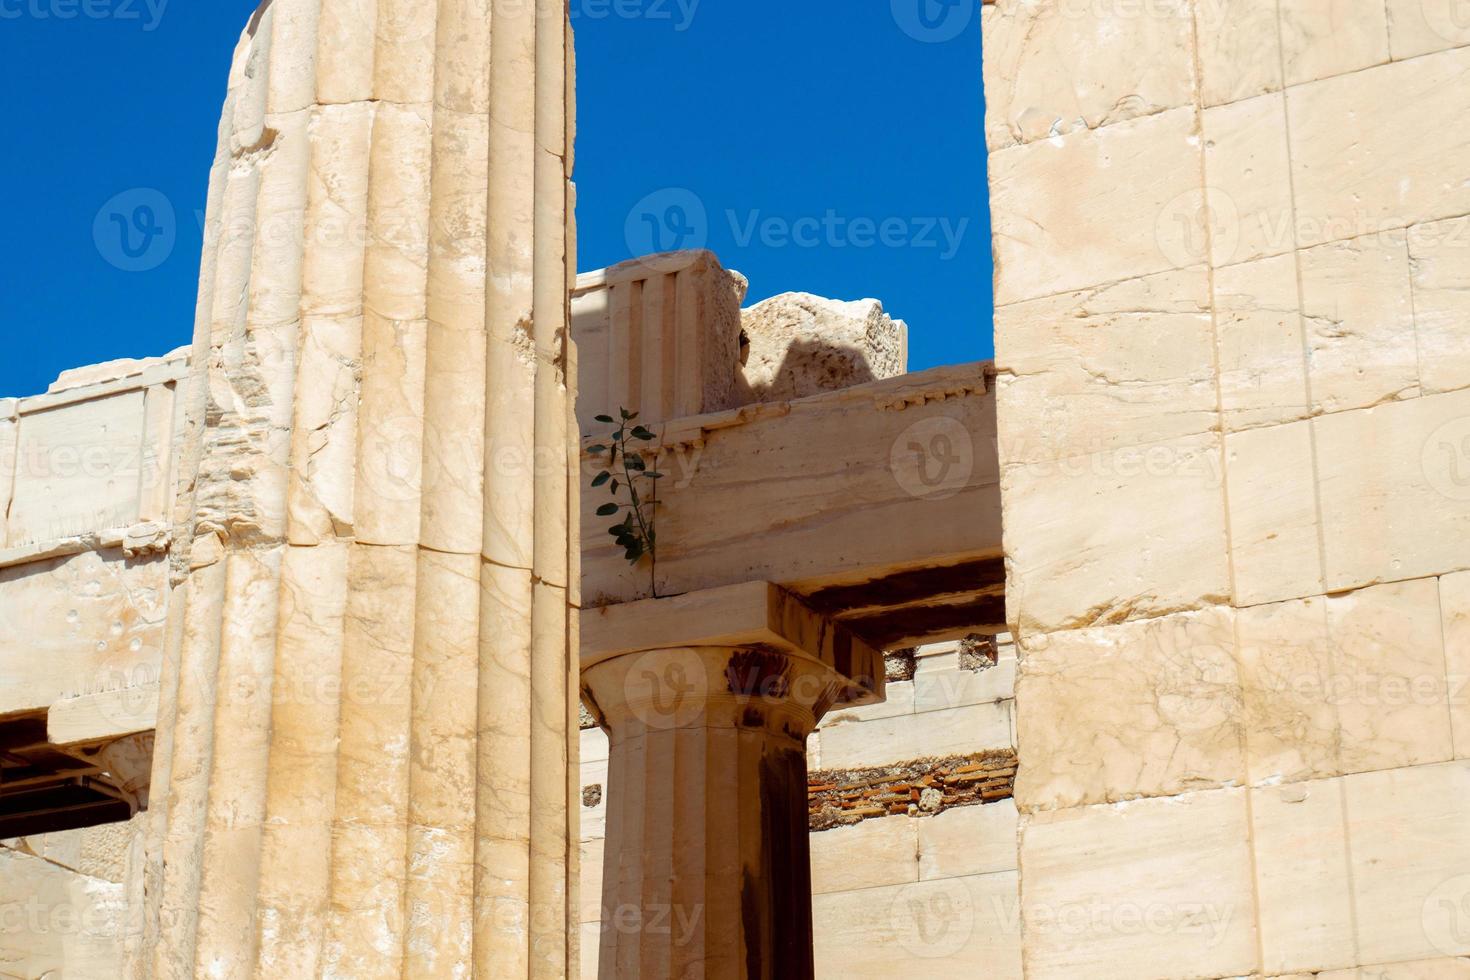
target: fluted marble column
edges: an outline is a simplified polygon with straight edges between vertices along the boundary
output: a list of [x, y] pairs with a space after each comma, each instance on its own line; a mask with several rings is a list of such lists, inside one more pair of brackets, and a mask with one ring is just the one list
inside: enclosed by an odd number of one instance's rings
[[814, 976], [805, 741], [825, 712], [838, 702], [865, 703], [882, 698], [882, 656], [772, 585], [755, 584], [668, 599], [644, 601], [583, 614], [582, 683], [589, 703], [610, 740], [600, 975], [605, 980], [653, 977], [723, 980], [797, 980]]
[[564, 0], [268, 0], [254, 15], [235, 53], [213, 171], [199, 296], [187, 465], [195, 477], [178, 513], [175, 620], [158, 731], [144, 947], [131, 972], [161, 978], [565, 977], [576, 972], [574, 806], [576, 544], [567, 322], [570, 273], [571, 45]]

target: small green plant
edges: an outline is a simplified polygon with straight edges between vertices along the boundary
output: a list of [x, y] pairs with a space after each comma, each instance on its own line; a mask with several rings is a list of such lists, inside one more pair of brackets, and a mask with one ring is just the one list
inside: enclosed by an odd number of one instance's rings
[[623, 550], [630, 565], [637, 566], [645, 557], [649, 558], [651, 594], [658, 598], [656, 570], [657, 550], [655, 515], [657, 505], [656, 482], [664, 476], [646, 464], [637, 447], [638, 443], [655, 441], [655, 434], [636, 422], [638, 414], [620, 407], [620, 420], [608, 415], [596, 416], [598, 422], [614, 426], [608, 443], [589, 446], [588, 453], [605, 458], [605, 468], [591, 480], [592, 489], [606, 488], [613, 499], [599, 506], [596, 512], [601, 518], [623, 514], [621, 519], [607, 530]]

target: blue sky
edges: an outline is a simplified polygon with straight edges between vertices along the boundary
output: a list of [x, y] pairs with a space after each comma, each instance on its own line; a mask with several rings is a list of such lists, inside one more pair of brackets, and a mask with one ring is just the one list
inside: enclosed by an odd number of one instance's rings
[[[649, 249], [706, 245], [751, 279], [750, 302], [791, 289], [848, 299], [874, 296], [910, 324], [912, 369], [992, 356], [989, 232], [984, 183], [978, 4], [959, 0], [572, 0], [580, 69], [578, 157], [580, 268], [592, 270]], [[0, 396], [40, 392], [64, 368], [120, 357], [155, 355], [188, 342], [191, 332], [207, 174], [229, 58], [253, 0], [0, 0], [0, 77], [11, 122], [0, 171], [10, 229], [0, 240], [5, 359], [0, 359]], [[113, 214], [146, 222], [162, 245], [130, 257]]]

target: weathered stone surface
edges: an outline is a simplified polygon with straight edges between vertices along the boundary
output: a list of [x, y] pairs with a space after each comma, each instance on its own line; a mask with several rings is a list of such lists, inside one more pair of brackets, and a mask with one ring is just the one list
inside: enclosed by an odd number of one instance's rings
[[1236, 621], [1247, 722], [1245, 729], [1250, 784], [1259, 785], [1277, 780], [1290, 782], [1337, 775], [1341, 770], [1337, 703], [1327, 696], [1335, 670], [1327, 619], [1327, 600], [1319, 596], [1306, 599], [1238, 610]]
[[1055, 3], [1016, 3], [993, 5], [984, 10], [983, 25], [986, 42], [985, 85], [987, 100], [987, 142], [991, 151], [1083, 129], [1094, 129], [1187, 104], [1191, 95], [1190, 35], [1193, 27], [1191, 6], [1181, 0], [1163, 0], [1150, 6], [1147, 15], [1118, 18], [1106, 9], [1072, 0]]
[[1352, 965], [1356, 962], [1354, 922], [1348, 860], [1349, 848], [1342, 789], [1339, 779], [1251, 790], [1251, 809], [1256, 873], [1260, 905], [1259, 917], [1264, 969], [1268, 973], [1311, 972]]
[[1214, 295], [1219, 356], [1219, 382], [1222, 418], [1227, 431], [1304, 419], [1309, 413], [1306, 364], [1295, 255], [1285, 255], [1243, 263], [1214, 271]]
[[1235, 602], [1242, 607], [1321, 593], [1324, 584], [1313, 450], [1309, 422], [1305, 421], [1226, 435], [1228, 505]]
[[741, 312], [742, 344], [749, 343], [735, 397], [740, 401], [767, 402], [784, 401], [903, 375], [907, 369], [908, 327], [903, 321], [890, 318], [878, 300], [836, 301], [802, 293], [789, 293], [769, 298]]
[[8, 924], [0, 933], [0, 974], [23, 978], [58, 976], [80, 980], [109, 980], [116, 977], [118, 964], [122, 961], [123, 934], [126, 922], [126, 887], [69, 870], [47, 860], [7, 848], [0, 848], [0, 881], [4, 881], [4, 896], [0, 903]]
[[86, 552], [74, 556], [0, 569], [0, 650], [4, 650], [4, 683], [0, 685], [0, 713], [41, 710], [64, 698], [146, 688], [159, 682], [168, 600], [168, 563], [160, 557], [135, 563], [120, 556]]
[[923, 881], [1015, 871], [1018, 864], [1018, 815], [1014, 800], [1003, 800], [992, 804], [954, 808], [918, 822], [918, 848], [919, 876]]
[[1404, 60], [1454, 47], [1470, 45], [1470, 17], [1458, 0], [1388, 0], [1387, 7], [1390, 46], [1394, 60]]
[[1433, 578], [1379, 586], [1329, 598], [1327, 605], [1336, 681], [1332, 695], [1337, 702], [1343, 772], [1359, 772], [1450, 761], [1454, 756], [1447, 690], [1444, 643], [1437, 584]]
[[1304, 251], [1299, 255], [1304, 324], [1308, 339], [1311, 389], [1316, 413], [1329, 413], [1370, 406], [1383, 401], [1413, 397], [1419, 393], [1417, 348], [1408, 252], [1401, 236], [1379, 235], [1326, 245]]
[[1019, 920], [1015, 913], [1018, 902], [1018, 874], [1008, 873], [947, 879], [818, 896], [814, 902], [818, 960], [823, 976], [864, 976], [912, 973], [981, 974], [1001, 980], [1018, 980], [1022, 976]]
[[1025, 632], [1045, 632], [1149, 617], [1225, 601], [1230, 592], [1219, 435], [1208, 434], [1149, 446], [1093, 454], [1069, 460], [1011, 466], [1003, 481], [1009, 567], [1008, 618]]
[[[1242, 695], [1236, 662], [1232, 612], [1215, 609], [1090, 630], [1076, 630], [1036, 637], [1028, 644], [1018, 684], [1018, 732], [1026, 763], [1021, 767], [1016, 786], [1017, 802], [1023, 810], [1067, 808], [1151, 796], [1166, 796], [1244, 781]], [[1030, 704], [1046, 707], [1028, 711]]]
[[136, 390], [22, 415], [19, 426], [15, 486], [8, 517], [8, 540], [13, 544], [51, 540], [108, 527], [123, 527], [137, 522], [144, 447], [144, 392]]
[[1455, 163], [1470, 154], [1470, 133], [1463, 127], [1441, 125], [1442, 120], [1462, 117], [1470, 108], [1470, 89], [1459, 82], [1470, 65], [1470, 46], [1358, 72], [1294, 88], [1288, 94], [1299, 241], [1303, 247], [1470, 213], [1470, 189]]
[[1282, 86], [1278, 13], [1275, 7], [1250, 0], [1213, 0], [1195, 6], [1202, 100], [1205, 106], [1221, 105], [1280, 90]]
[[728, 409], [745, 401], [740, 389], [741, 304], [747, 292], [747, 281], [739, 273], [724, 269], [712, 253], [698, 249], [639, 258], [578, 277], [572, 296], [572, 328], [581, 373], [577, 408], [579, 429], [583, 435], [606, 430], [594, 417], [601, 414], [616, 417], [619, 408], [638, 413], [644, 425]]
[[[752, 581], [848, 584], [942, 561], [959, 562], [997, 553], [1000, 538], [998, 473], [992, 449], [996, 412], [985, 365], [972, 364], [933, 370], [769, 406], [761, 405], [685, 419], [660, 427], [657, 462], [666, 477], [658, 482], [657, 527], [657, 591], [669, 595]], [[638, 599], [651, 593], [651, 562], [631, 567], [606, 530], [613, 521], [594, 513], [608, 498], [603, 490], [582, 493], [583, 591], [587, 606]], [[583, 486], [597, 470], [592, 456], [584, 455]]]
[[1315, 421], [1328, 590], [1337, 591], [1374, 583], [1436, 574], [1470, 568], [1470, 457], [1464, 441], [1470, 434], [1470, 390], [1385, 404], [1369, 410], [1331, 414]]
[[1470, 573], [1460, 573], [1439, 579], [1441, 612], [1443, 617], [1447, 678], [1447, 690], [1450, 706], [1456, 758], [1470, 760]]
[[1169, 798], [1050, 812], [1022, 818], [1021, 863], [1025, 877], [1023, 914], [1028, 978], [1235, 977], [1252, 973], [1256, 957], [1256, 933], [1245, 789], [1224, 789]]
[[1203, 269], [1193, 269], [1012, 305], [996, 310], [998, 409], [1007, 416], [1007, 434], [1000, 446], [1002, 464], [1061, 459], [1152, 443], [1213, 430], [1218, 424], [1208, 275]]
[[1152, 116], [999, 151], [989, 158], [996, 272], [995, 295], [997, 306], [1202, 263], [1209, 257], [1201, 221], [1201, 149], [1192, 109], [1180, 108]]
[[1284, 3], [1279, 10], [1287, 86], [1295, 86], [1305, 82], [1347, 74], [1387, 61], [1389, 56], [1387, 15], [1384, 0], [1332, 0], [1328, 3]]
[[823, 728], [821, 765], [825, 768], [855, 768], [896, 763], [922, 757], [964, 754], [984, 749], [1005, 748], [1012, 744], [1009, 702], [965, 706], [905, 716], [893, 716], [870, 721], [839, 721]]
[[1352, 839], [1352, 886], [1358, 922], [1358, 951], [1362, 961], [1387, 963], [1470, 955], [1470, 936], [1464, 932], [1464, 901], [1470, 890], [1470, 827], [1462, 817], [1470, 805], [1470, 764], [1458, 762], [1349, 776], [1346, 780], [1346, 813]]
[[1465, 325], [1470, 322], [1470, 216], [1412, 227], [1408, 233], [1413, 291], [1413, 305], [1418, 355], [1418, 375], [1421, 389], [1426, 393], [1446, 392], [1470, 386], [1470, 350], [1465, 343]]
[[929, 822], [901, 816], [865, 821], [851, 827], [841, 827], [815, 834], [811, 837], [812, 889], [814, 896], [860, 889], [911, 883], [919, 879], [919, 837], [923, 824]]
[[1291, 251], [1294, 246], [1293, 212], [1284, 96], [1271, 94], [1205, 110], [1202, 115], [1208, 188], [1205, 204], [1210, 208], [1212, 264], [1221, 267]]

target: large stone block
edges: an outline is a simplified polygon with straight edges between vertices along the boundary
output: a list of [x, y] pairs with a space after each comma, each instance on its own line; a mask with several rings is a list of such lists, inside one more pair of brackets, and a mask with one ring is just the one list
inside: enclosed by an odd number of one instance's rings
[[1403, 60], [1455, 47], [1470, 45], [1470, 13], [1461, 0], [1387, 0], [1391, 54], [1395, 60]]
[[1187, 104], [1192, 96], [1192, 10], [1186, 0], [1161, 0], [1148, 6], [1147, 14], [1122, 15], [1104, 6], [1071, 0], [998, 4], [983, 10], [987, 142], [991, 151], [1082, 129], [1093, 129]]
[[1223, 422], [1227, 431], [1280, 423], [1305, 418], [1309, 413], [1306, 362], [1295, 255], [1284, 255], [1217, 269], [1214, 278], [1217, 341], [1219, 353], [1219, 383]]
[[1097, 629], [1068, 631], [1034, 638], [1028, 646], [1018, 685], [1017, 715], [1022, 764], [1016, 787], [1016, 799], [1024, 810], [1063, 808], [1153, 796], [1164, 796], [1245, 781], [1241, 686], [1236, 662], [1232, 611], [1213, 609]]
[[616, 416], [618, 408], [639, 412], [642, 422], [649, 423], [719, 411], [739, 404], [736, 390], [739, 373], [740, 305], [746, 295], [747, 281], [737, 273], [725, 270], [711, 252], [693, 250], [633, 259], [610, 268], [579, 276], [572, 297], [572, 336], [577, 346], [580, 370], [577, 416], [582, 434], [602, 430], [593, 418], [601, 413]]
[[0, 848], [0, 912], [6, 924], [0, 930], [0, 975], [19, 978], [64, 977], [70, 980], [111, 980], [119, 975], [127, 917], [127, 888], [65, 869], [44, 859], [6, 848]]
[[810, 835], [813, 895], [911, 883], [918, 880], [919, 829], [922, 822], [904, 815], [864, 821], [851, 827], [841, 827]]
[[[0, 664], [5, 680], [0, 686], [0, 713], [46, 709], [61, 699], [106, 692], [131, 691], [151, 699], [160, 675], [169, 589], [167, 562], [161, 558], [138, 561], [125, 559], [120, 552], [105, 554], [90, 552], [0, 569]], [[132, 703], [126, 698], [120, 708]]]
[[1252, 826], [1260, 907], [1259, 924], [1265, 973], [1310, 972], [1353, 965], [1357, 961], [1354, 946], [1354, 923], [1348, 858], [1349, 849], [1341, 780], [1337, 779], [1252, 790]]
[[1315, 411], [1328, 413], [1367, 407], [1386, 400], [1414, 397], [1420, 389], [1409, 257], [1402, 235], [1375, 235], [1303, 250], [1300, 255], [1303, 319], [1308, 339], [1311, 389]]
[[1018, 877], [1014, 872], [931, 881], [815, 896], [813, 904], [816, 960], [820, 977], [841, 977], [982, 975], [1000, 980], [1018, 980], [1022, 975], [1018, 901]]
[[984, 805], [954, 808], [918, 822], [918, 854], [920, 879], [929, 880], [1013, 871], [1018, 867], [1018, 811], [1013, 799]]
[[1213, 430], [1218, 426], [1217, 400], [1208, 274], [1201, 268], [1162, 274], [1105, 287], [1016, 304], [996, 310], [997, 399], [1008, 423], [1000, 445], [1002, 464], [1059, 459], [1163, 441]]
[[51, 540], [112, 527], [124, 527], [137, 521], [143, 470], [144, 432], [144, 391], [136, 390], [29, 413], [23, 411], [19, 425], [15, 487], [9, 515], [8, 540], [13, 544]]
[[1011, 702], [972, 705], [863, 722], [845, 722], [824, 727], [821, 734], [821, 766], [828, 769], [862, 768], [887, 765], [931, 757], [943, 757], [1011, 747]]
[[1028, 979], [1136, 980], [1141, 977], [1235, 977], [1253, 973], [1257, 956], [1254, 893], [1251, 871], [1246, 790], [1224, 789], [1171, 798], [1048, 812], [1022, 818], [1021, 865], [1025, 873], [1024, 930]]
[[1470, 109], [1470, 88], [1461, 83], [1470, 64], [1470, 46], [1292, 88], [1288, 96], [1299, 234], [1302, 247], [1470, 213], [1470, 183], [1466, 183], [1460, 162], [1470, 156], [1470, 128], [1443, 124], [1445, 120], [1463, 118]]
[[1334, 659], [1334, 681], [1330, 696], [1335, 701], [1339, 719], [1342, 770], [1349, 773], [1444, 762], [1454, 758], [1438, 583], [1433, 578], [1389, 584], [1331, 597], [1327, 600], [1328, 624]]
[[1315, 80], [1347, 74], [1387, 61], [1389, 57], [1387, 20], [1385, 0], [1284, 0], [1280, 5], [1280, 23], [1287, 85], [1291, 86]]
[[1368, 410], [1328, 415], [1315, 421], [1328, 591], [1338, 591], [1378, 582], [1434, 575], [1470, 567], [1470, 390], [1381, 405]]
[[1440, 578], [1440, 603], [1443, 620], [1447, 675], [1447, 691], [1449, 697], [1456, 755], [1457, 759], [1470, 759], [1470, 573], [1461, 573]]
[[1217, 268], [1290, 251], [1294, 248], [1290, 173], [1284, 96], [1275, 93], [1205, 110], [1202, 115], [1208, 188], [1206, 200], [1212, 224], [1211, 261]]
[[1201, 145], [1192, 108], [1180, 108], [1143, 118], [999, 151], [989, 158], [996, 272], [995, 295], [997, 306], [1203, 263], [1209, 254], [1201, 221]]
[[1313, 449], [1309, 422], [1299, 422], [1227, 434], [1226, 443], [1230, 543], [1236, 605], [1246, 606], [1321, 593], [1323, 575]]
[[1280, 36], [1276, 6], [1252, 0], [1212, 0], [1196, 4], [1197, 36], [1203, 105], [1213, 106], [1234, 102], [1281, 89]]
[[1327, 696], [1335, 670], [1328, 627], [1326, 598], [1313, 598], [1243, 609], [1236, 613], [1239, 653], [1246, 708], [1247, 761], [1251, 785], [1335, 776], [1341, 772], [1337, 705]]
[[[1412, 227], [1407, 234], [1412, 272], [1413, 304], [1418, 354], [1420, 386], [1425, 393], [1445, 392], [1470, 386], [1470, 345], [1465, 342], [1467, 327], [1470, 322], [1470, 216]], [[1470, 7], [1465, 16], [1470, 22]]]
[[[1014, 698], [1017, 667], [1016, 658], [1003, 658], [993, 667], [977, 671], [958, 668], [918, 672], [913, 682], [913, 709], [919, 713], [964, 705], [990, 703]], [[897, 685], [889, 687], [890, 701]]]
[[878, 300], [838, 301], [798, 292], [773, 297], [741, 312], [742, 342], [749, 344], [734, 397], [737, 402], [769, 402], [784, 401], [903, 375], [907, 371], [908, 325], [890, 318]]
[[1029, 633], [1099, 625], [1228, 602], [1230, 592], [1219, 435], [1207, 434], [1165, 443], [1058, 461], [1009, 467], [1003, 481], [1009, 566], [1008, 620]]
[[1453, 763], [1355, 775], [1346, 778], [1346, 817], [1352, 840], [1352, 886], [1358, 921], [1360, 959], [1368, 962], [1385, 963], [1470, 955], [1470, 931], [1466, 927], [1466, 910], [1470, 904], [1470, 823], [1464, 816], [1470, 809], [1470, 763]]

